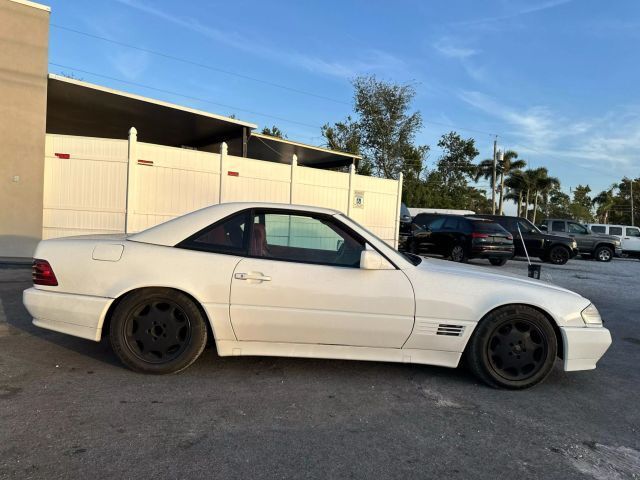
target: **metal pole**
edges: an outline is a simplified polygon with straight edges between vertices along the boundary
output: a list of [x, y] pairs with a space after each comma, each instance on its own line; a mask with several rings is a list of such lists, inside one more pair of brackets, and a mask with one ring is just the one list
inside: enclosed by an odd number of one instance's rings
[[496, 176], [497, 148], [497, 135], [494, 140], [493, 151], [493, 158], [492, 181], [491, 185], [492, 187], [492, 214], [495, 215], [496, 211], [496, 204], [495, 200], [496, 192]]
[[634, 204], [633, 189], [633, 185], [634, 181], [632, 178], [630, 181], [630, 187], [631, 207], [631, 225], [634, 226]]

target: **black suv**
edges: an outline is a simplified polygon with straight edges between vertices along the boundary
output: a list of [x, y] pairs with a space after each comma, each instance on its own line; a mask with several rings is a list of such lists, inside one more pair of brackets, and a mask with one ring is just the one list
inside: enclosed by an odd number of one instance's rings
[[515, 256], [526, 256], [523, 244], [523, 240], [530, 257], [538, 257], [544, 261], [559, 265], [567, 264], [568, 260], [574, 257], [578, 254], [578, 248], [574, 239], [561, 236], [544, 233], [528, 220], [522, 217], [510, 216], [488, 215], [478, 215], [478, 217], [489, 219], [499, 224], [514, 236]]
[[404, 203], [401, 203], [399, 229], [399, 241], [398, 250], [403, 251], [408, 250], [407, 243], [412, 234], [412, 218], [410, 213], [408, 209]]
[[419, 214], [413, 219], [412, 233], [407, 246], [409, 251], [416, 254], [428, 253], [441, 255], [453, 261], [462, 262], [472, 258], [487, 258], [492, 265], [500, 266], [505, 264], [514, 254], [514, 246], [511, 234], [499, 225], [487, 219], [456, 215], [426, 214]]

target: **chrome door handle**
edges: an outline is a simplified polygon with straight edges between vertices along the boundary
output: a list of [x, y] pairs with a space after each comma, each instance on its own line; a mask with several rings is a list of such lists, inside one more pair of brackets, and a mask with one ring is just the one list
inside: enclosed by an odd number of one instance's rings
[[266, 276], [259, 272], [250, 272], [248, 273], [235, 273], [234, 277], [239, 280], [245, 280], [266, 281], [271, 281], [271, 277], [270, 276]]

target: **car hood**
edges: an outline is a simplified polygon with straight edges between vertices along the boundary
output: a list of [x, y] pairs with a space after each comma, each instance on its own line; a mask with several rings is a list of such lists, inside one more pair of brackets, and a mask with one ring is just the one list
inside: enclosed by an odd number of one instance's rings
[[[515, 283], [519, 285], [537, 289], [548, 290], [570, 294], [579, 297], [583, 297], [575, 292], [553, 284], [510, 273], [496, 273], [488, 271], [483, 267], [430, 258], [422, 261], [416, 268], [422, 271], [429, 272], [436, 272], [453, 276], [459, 276], [467, 279], [471, 278], [488, 283], [493, 283], [497, 286], [504, 287], [506, 283], [512, 285]], [[523, 273], [526, 273], [526, 263], [522, 263]]]
[[614, 242], [618, 242], [621, 240], [617, 237], [612, 235], [597, 233], [592, 233], [588, 236], [593, 237], [599, 239], [608, 240]]
[[546, 233], [542, 232], [542, 238], [545, 240], [555, 242], [559, 241], [565, 243], [573, 243], [574, 239], [573, 237], [570, 237], [566, 235]]

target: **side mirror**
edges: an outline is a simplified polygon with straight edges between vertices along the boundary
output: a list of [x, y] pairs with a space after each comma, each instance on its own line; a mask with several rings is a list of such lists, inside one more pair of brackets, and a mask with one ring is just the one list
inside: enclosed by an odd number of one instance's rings
[[366, 270], [386, 270], [393, 269], [393, 266], [381, 254], [374, 250], [366, 250], [366, 249], [361, 252], [360, 263], [360, 268]]
[[541, 226], [540, 224], [538, 228], [543, 231], [547, 231], [548, 229], [547, 225], [542, 224]]

